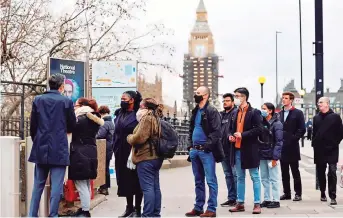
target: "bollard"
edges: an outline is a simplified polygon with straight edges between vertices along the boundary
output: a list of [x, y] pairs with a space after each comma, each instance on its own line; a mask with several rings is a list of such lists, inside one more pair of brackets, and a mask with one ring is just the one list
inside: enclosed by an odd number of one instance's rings
[[[34, 172], [35, 164], [32, 163], [27, 161], [26, 164], [26, 214], [28, 215], [29, 211], [32, 194], [33, 187], [34, 183]], [[40, 203], [39, 212], [39, 216], [42, 217], [48, 217], [49, 213], [49, 199], [50, 185], [50, 180], [48, 177], [45, 188], [42, 194]], [[27, 137], [26, 140], [26, 159], [28, 159], [29, 155], [30, 155], [33, 143], [31, 139], [31, 137]]]
[[20, 148], [19, 137], [5, 136], [0, 136], [0, 173], [1, 177], [0, 182], [0, 217], [20, 217], [20, 191], [19, 187], [20, 179], [19, 171], [20, 167]]

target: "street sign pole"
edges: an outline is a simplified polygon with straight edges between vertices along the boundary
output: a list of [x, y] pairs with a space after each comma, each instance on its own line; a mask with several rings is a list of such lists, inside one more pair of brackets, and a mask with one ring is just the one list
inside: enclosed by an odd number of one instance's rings
[[[323, 97], [323, 82], [324, 84], [323, 71], [323, 0], [315, 0], [315, 43], [314, 41], [315, 49], [315, 54], [316, 72], [315, 76], [316, 84], [315, 82], [316, 99], [315, 99], [317, 104], [319, 98]], [[317, 170], [317, 166], [316, 168], [316, 188], [318, 191], [319, 187]], [[317, 113], [319, 112], [317, 107]]]

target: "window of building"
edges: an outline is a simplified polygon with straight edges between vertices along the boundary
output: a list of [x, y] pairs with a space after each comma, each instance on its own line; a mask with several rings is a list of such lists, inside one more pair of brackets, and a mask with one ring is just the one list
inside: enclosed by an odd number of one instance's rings
[[204, 78], [204, 75], [200, 75], [200, 78]]
[[210, 71], [207, 73], [210, 75], [212, 75], [212, 72]]
[[198, 65], [196, 64], [192, 65], [195, 67]]
[[213, 80], [211, 79], [210, 77], [208, 80], [209, 82]]
[[212, 86], [208, 86], [209, 89], [212, 89]]
[[211, 68], [207, 68], [208, 71], [212, 69]]
[[213, 64], [208, 64], [209, 67], [213, 66], [211, 65]]
[[212, 60], [209, 59], [208, 62], [211, 63], [212, 63]]
[[204, 63], [204, 60], [201, 60], [200, 63]]
[[205, 70], [203, 69], [205, 68], [200, 68], [201, 71]]

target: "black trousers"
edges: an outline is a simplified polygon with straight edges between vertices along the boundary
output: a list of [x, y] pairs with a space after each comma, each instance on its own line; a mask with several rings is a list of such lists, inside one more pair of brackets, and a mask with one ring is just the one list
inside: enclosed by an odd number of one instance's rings
[[106, 170], [105, 168], [106, 172], [106, 176], [105, 174], [106, 178], [106, 183], [104, 185], [100, 186], [100, 189], [105, 189], [110, 188], [110, 184], [111, 180], [110, 177], [110, 173], [109, 169], [110, 161], [112, 159], [106, 159]]
[[327, 168], [328, 168], [328, 175], [327, 173], [328, 181], [328, 189], [329, 197], [332, 199], [336, 199], [336, 195], [337, 177], [337, 173], [336, 175], [337, 168], [337, 164], [329, 164], [325, 163], [323, 164], [316, 164], [317, 166], [317, 173], [319, 182], [320, 190], [323, 193], [325, 193], [326, 189], [326, 177], [325, 173]]
[[280, 161], [282, 176], [283, 190], [285, 195], [291, 195], [290, 180], [290, 168], [291, 170], [294, 182], [294, 190], [296, 195], [301, 196], [302, 194], [302, 188], [301, 177], [299, 169], [299, 161], [290, 162]]

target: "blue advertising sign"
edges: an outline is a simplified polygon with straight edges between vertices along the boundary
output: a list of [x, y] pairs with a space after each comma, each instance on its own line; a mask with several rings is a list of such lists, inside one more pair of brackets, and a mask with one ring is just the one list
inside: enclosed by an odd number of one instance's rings
[[85, 95], [85, 63], [81, 61], [67, 60], [66, 59], [50, 58], [49, 63], [49, 76], [57, 73], [62, 74], [65, 76], [65, 88], [64, 95], [71, 99], [75, 103], [78, 98], [86, 96]]

